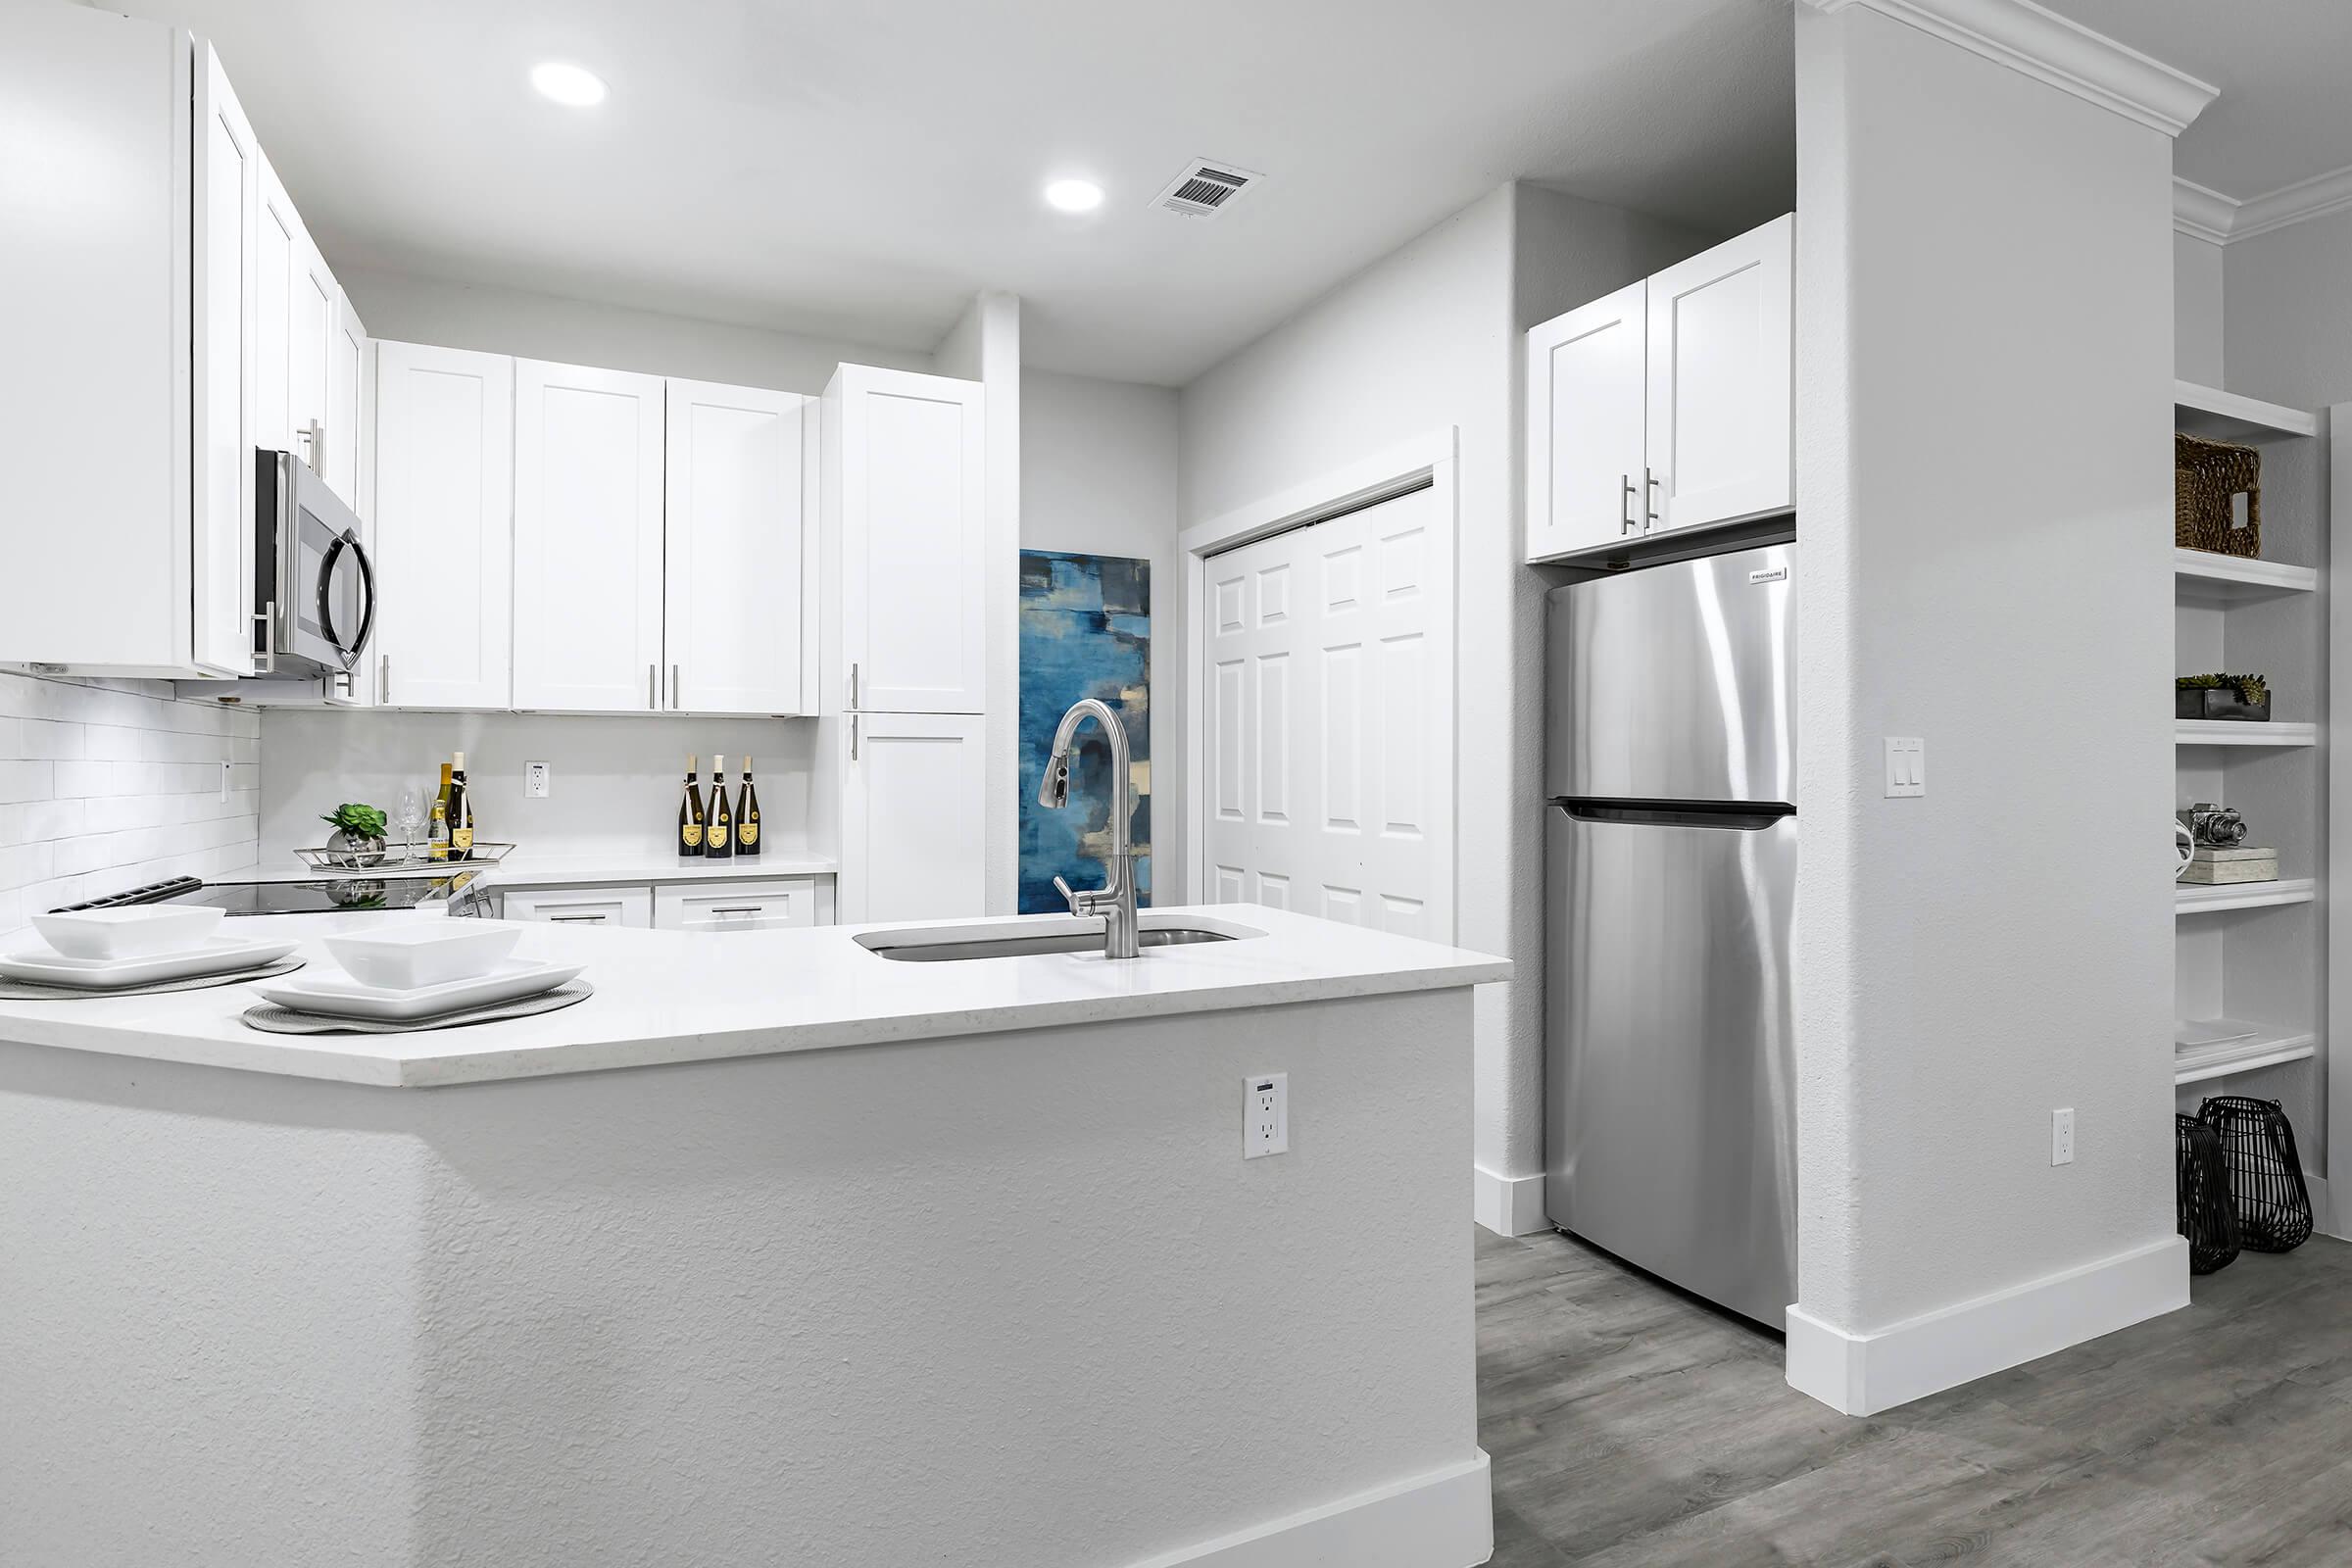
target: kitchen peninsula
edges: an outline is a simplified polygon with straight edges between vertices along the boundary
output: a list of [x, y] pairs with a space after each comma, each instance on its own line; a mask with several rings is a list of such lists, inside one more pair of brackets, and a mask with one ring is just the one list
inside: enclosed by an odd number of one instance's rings
[[[705, 933], [531, 925], [522, 952], [588, 964], [589, 1003], [538, 1018], [435, 1033], [281, 1037], [243, 1026], [244, 987], [99, 1001], [0, 1004], [0, 1315], [15, 1329], [0, 1444], [12, 1546], [28, 1560], [533, 1565], [638, 1562], [1244, 1563], [1248, 1543], [1285, 1535], [1337, 1551], [1370, 1536], [1427, 1544], [1411, 1561], [1481, 1560], [1491, 1516], [1475, 1419], [1471, 1247], [1461, 1216], [1470, 1118], [1471, 987], [1508, 976], [1504, 960], [1250, 905], [1148, 911], [1142, 958], [1078, 952], [923, 961], [934, 944], [1099, 937], [1100, 922], [1049, 917], [942, 926]], [[1277, 1071], [1289, 1086], [1288, 1152], [1244, 1159], [1245, 1088]], [[328, 917], [285, 917], [319, 964]], [[1070, 1510], [1071, 1494], [1123, 1499], [1119, 1509]]]

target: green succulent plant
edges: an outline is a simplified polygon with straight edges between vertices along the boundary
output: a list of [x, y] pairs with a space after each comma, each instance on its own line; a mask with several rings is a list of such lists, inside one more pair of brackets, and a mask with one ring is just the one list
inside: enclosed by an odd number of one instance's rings
[[358, 839], [376, 839], [384, 836], [388, 822], [387, 814], [379, 808], [362, 804], [346, 803], [327, 813], [322, 813], [320, 820]]
[[2218, 674], [2183, 675], [2177, 678], [2177, 690], [2201, 690], [2218, 689], [2224, 684], [2224, 677]]
[[2269, 695], [2267, 676], [2258, 674], [2233, 675], [2218, 673], [2177, 676], [2176, 687], [2180, 690], [2216, 690], [2233, 687], [2242, 702], [2250, 706], [2260, 706], [2267, 702]]

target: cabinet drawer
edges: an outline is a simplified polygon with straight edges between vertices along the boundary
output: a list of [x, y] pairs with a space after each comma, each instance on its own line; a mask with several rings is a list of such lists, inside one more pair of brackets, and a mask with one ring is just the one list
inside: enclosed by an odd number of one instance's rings
[[654, 924], [651, 892], [646, 886], [522, 889], [503, 893], [503, 916], [508, 919], [572, 924], [589, 924], [648, 928]]
[[653, 924], [660, 929], [770, 929], [818, 925], [816, 884], [812, 878], [726, 884], [661, 885], [653, 889]]

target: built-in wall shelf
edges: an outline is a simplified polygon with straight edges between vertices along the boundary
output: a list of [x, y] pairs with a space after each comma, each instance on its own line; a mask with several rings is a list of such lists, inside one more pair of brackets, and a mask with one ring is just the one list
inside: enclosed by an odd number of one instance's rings
[[2195, 1047], [2177, 1047], [2175, 1054], [2175, 1083], [2182, 1085], [2312, 1057], [2316, 1051], [2316, 1036], [2309, 1032], [2259, 1034], [2247, 1039]]
[[2180, 432], [2209, 439], [2244, 444], [2253, 444], [2316, 436], [2318, 428], [2317, 416], [2310, 413], [2234, 394], [2183, 380], [2176, 380], [2176, 427]]
[[2176, 720], [2176, 744], [2180, 747], [2311, 747], [2318, 742], [2318, 725], [2310, 721]]
[[2309, 903], [2316, 897], [2316, 881], [2312, 878], [2285, 878], [2265, 882], [2213, 885], [2176, 884], [2176, 914], [2184, 914]]
[[2319, 575], [2316, 568], [2222, 555], [2206, 551], [2178, 548], [2174, 551], [2177, 599], [2182, 602], [2222, 606], [2316, 591]]

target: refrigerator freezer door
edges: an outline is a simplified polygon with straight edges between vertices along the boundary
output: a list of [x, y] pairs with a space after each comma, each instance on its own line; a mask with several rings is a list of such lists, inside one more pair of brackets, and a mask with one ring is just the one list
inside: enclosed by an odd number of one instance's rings
[[1793, 1047], [1787, 976], [1798, 825], [1793, 814], [1666, 812], [1553, 807], [1547, 811], [1546, 1212], [1554, 1224], [1689, 1290], [1779, 1330], [1794, 1295]]
[[1795, 675], [1792, 573], [1796, 547], [1783, 544], [1638, 570], [1555, 589], [1546, 598], [1546, 797], [1707, 802], [1793, 802]]

